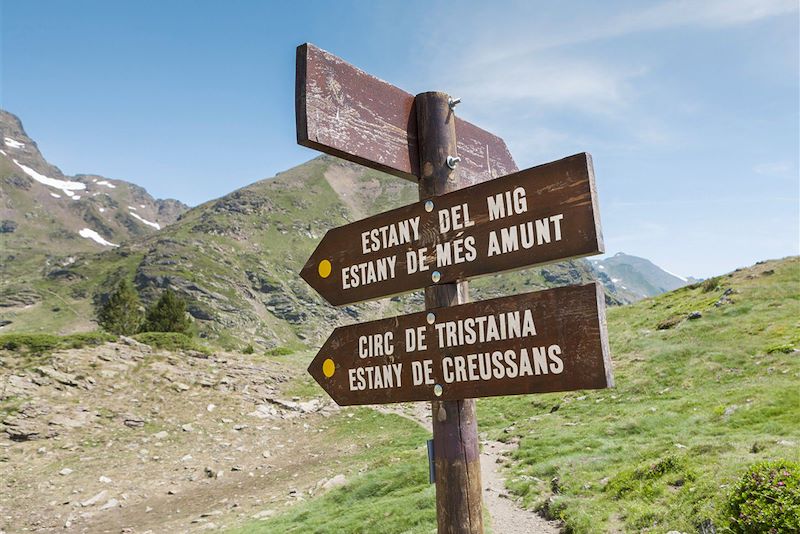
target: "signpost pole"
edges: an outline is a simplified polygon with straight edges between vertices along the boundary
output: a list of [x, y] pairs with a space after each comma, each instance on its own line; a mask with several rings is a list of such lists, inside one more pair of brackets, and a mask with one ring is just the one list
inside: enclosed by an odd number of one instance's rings
[[[454, 401], [432, 401], [432, 411], [438, 533], [443, 534], [482, 534], [482, 490], [480, 472], [480, 460], [475, 399]], [[463, 187], [457, 174], [455, 120], [449, 95], [439, 92], [425, 92], [415, 97], [420, 168], [419, 193], [421, 199], [432, 199], [435, 211], [436, 197]], [[432, 285], [425, 289], [426, 310], [462, 304], [468, 302], [468, 282], [437, 285], [435, 266], [431, 266]]]

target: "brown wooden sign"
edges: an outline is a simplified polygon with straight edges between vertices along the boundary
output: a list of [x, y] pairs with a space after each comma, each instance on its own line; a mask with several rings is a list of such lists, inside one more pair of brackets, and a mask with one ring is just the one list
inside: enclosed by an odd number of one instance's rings
[[[416, 118], [414, 96], [351, 65], [339, 58], [311, 44], [303, 44], [297, 48], [296, 104], [297, 137], [299, 144], [416, 182], [420, 176]], [[457, 154], [461, 159], [459, 166], [459, 179], [465, 186], [514, 172], [517, 168], [504, 141], [500, 138], [456, 117]]]
[[387, 212], [328, 231], [302, 270], [300, 275], [331, 304], [340, 305], [391, 295], [420, 288], [523, 267], [603, 252], [603, 246], [591, 158], [587, 153], [582, 153]]
[[581, 286], [572, 286], [466, 304], [336, 328], [309, 366], [308, 371], [338, 405], [378, 404], [411, 401], [452, 400], [493, 396], [605, 388], [614, 386], [605, 323], [604, 293], [599, 285], [593, 283]]

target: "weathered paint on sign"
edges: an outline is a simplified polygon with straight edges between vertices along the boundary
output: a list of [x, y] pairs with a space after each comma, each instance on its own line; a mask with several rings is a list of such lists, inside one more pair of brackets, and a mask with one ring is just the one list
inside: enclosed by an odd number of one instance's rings
[[[299, 144], [416, 182], [420, 176], [416, 116], [414, 96], [351, 65], [335, 56], [308, 43], [297, 48], [296, 105], [297, 139]], [[517, 168], [505, 143], [502, 139], [466, 121], [456, 118], [457, 154], [461, 159], [459, 167], [459, 180], [466, 186], [515, 172]]]
[[428, 286], [565, 259], [600, 253], [603, 249], [591, 157], [583, 153], [413, 204], [330, 230], [324, 237], [302, 270], [300, 275], [331, 304], [340, 305], [391, 295]]
[[493, 396], [604, 388], [614, 386], [605, 322], [604, 294], [600, 285], [592, 284], [564, 287], [467, 304], [336, 328], [309, 366], [308, 371], [338, 405], [378, 404], [411, 401], [452, 400]]

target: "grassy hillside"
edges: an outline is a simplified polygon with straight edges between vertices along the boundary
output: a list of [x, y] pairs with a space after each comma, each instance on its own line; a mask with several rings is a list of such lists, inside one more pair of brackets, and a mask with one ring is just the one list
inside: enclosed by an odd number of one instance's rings
[[[734, 482], [750, 464], [766, 459], [800, 457], [800, 292], [800, 258], [768, 262], [631, 305], [610, 309], [608, 323], [617, 387], [611, 390], [484, 399], [478, 401], [480, 431], [490, 438], [520, 443], [508, 465], [510, 490], [527, 505], [564, 520], [571, 533], [695, 531], [713, 524], [720, 533], [727, 523], [722, 507]], [[251, 523], [242, 532], [430, 532], [436, 525], [430, 517], [432, 495], [424, 477], [426, 464], [423, 454], [411, 452], [378, 466], [348, 485], [270, 520]], [[378, 508], [390, 518], [377, 529], [372, 522]], [[688, 319], [696, 311], [702, 316]]]
[[[251, 343], [263, 349], [279, 346], [319, 346], [335, 325], [420, 310], [423, 301], [421, 292], [337, 309], [326, 304], [297, 274], [327, 229], [416, 201], [418, 193], [415, 184], [329, 157], [320, 157], [268, 180], [263, 180], [185, 212], [177, 222], [149, 236], [128, 242], [119, 248], [99, 254], [78, 254], [29, 265], [23, 276], [6, 276], [0, 289], [0, 319], [12, 322], [2, 332], [27, 332], [66, 333], [93, 329], [93, 303], [103, 298], [122, 275], [132, 279], [146, 303], [155, 299], [166, 286], [172, 287], [186, 299], [198, 331], [213, 344], [238, 350]], [[594, 276], [588, 262], [576, 261], [475, 280], [472, 285], [474, 298], [487, 298], [562, 284], [587, 282]], [[609, 287], [609, 302], [617, 302], [613, 287]]]

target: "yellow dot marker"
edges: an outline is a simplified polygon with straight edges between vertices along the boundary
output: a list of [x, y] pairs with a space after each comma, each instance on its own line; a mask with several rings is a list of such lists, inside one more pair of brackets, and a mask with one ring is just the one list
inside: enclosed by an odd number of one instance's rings
[[335, 371], [335, 365], [332, 359], [328, 358], [323, 362], [322, 369], [324, 376], [328, 378], [332, 377]]
[[327, 278], [331, 274], [332, 268], [331, 262], [326, 259], [320, 262], [318, 268], [319, 275], [323, 278]]

